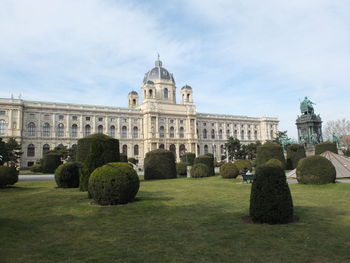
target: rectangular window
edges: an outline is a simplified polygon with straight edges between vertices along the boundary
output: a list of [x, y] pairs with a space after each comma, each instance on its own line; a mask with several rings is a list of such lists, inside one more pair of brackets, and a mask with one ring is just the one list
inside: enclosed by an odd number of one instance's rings
[[63, 120], [64, 118], [64, 116], [63, 115], [59, 115], [59, 120]]
[[79, 118], [76, 116], [72, 116], [72, 120], [77, 120]]
[[6, 111], [4, 110], [0, 110], [0, 115], [5, 115]]
[[98, 120], [99, 121], [103, 121], [103, 117], [99, 117]]
[[90, 121], [90, 117], [86, 117], [86, 119], [85, 117], [86, 121]]
[[113, 122], [115, 121], [115, 118], [110, 118], [110, 121]]
[[183, 124], [185, 122], [182, 120], [180, 120], [180, 124]]

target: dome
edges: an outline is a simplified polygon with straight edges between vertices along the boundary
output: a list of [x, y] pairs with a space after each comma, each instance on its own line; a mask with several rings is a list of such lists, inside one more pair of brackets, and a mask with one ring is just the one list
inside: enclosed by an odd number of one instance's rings
[[135, 91], [131, 91], [130, 93], [129, 91], [129, 95], [137, 95], [139, 94]]
[[192, 87], [188, 85], [186, 85], [182, 87], [181, 90], [184, 89], [192, 89]]
[[153, 80], [163, 80], [170, 81], [175, 84], [175, 81], [172, 74], [168, 72], [168, 70], [163, 67], [162, 68], [162, 63], [159, 59], [159, 57], [158, 56], [158, 60], [155, 61], [155, 67], [146, 73], [144, 78], [143, 81], [144, 84], [152, 84], [148, 82], [150, 81], [153, 82]]

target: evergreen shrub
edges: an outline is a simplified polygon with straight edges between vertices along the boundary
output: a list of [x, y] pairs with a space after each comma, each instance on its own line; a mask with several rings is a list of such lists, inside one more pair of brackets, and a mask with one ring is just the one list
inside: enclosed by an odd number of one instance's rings
[[177, 174], [181, 176], [186, 176], [187, 174], [187, 163], [183, 162], [180, 162], [176, 164]]
[[43, 156], [42, 165], [42, 172], [45, 173], [54, 173], [58, 166], [62, 164], [61, 157], [61, 155], [57, 153], [53, 152], [49, 153], [48, 153]]
[[42, 165], [40, 164], [35, 164], [30, 167], [30, 171], [34, 173], [41, 172], [42, 172]]
[[248, 160], [238, 159], [234, 161], [234, 164], [237, 168], [239, 172], [239, 174], [245, 173], [246, 171], [251, 170], [252, 170], [252, 165], [250, 161]]
[[306, 157], [304, 146], [300, 144], [292, 144], [287, 146], [287, 163], [286, 165], [288, 170], [292, 170], [296, 168], [298, 164], [299, 160]]
[[170, 151], [162, 149], [157, 149], [146, 153], [144, 161], [144, 180], [161, 179], [166, 179], [177, 178], [176, 173], [177, 175], [176, 169], [175, 158], [174, 154]]
[[281, 161], [283, 165], [283, 166], [285, 170], [285, 159], [282, 147], [279, 144], [275, 143], [267, 142], [267, 143], [257, 147], [256, 167], [265, 164], [268, 160], [273, 159], [277, 159]]
[[296, 170], [297, 180], [299, 183], [306, 184], [320, 184], [335, 183], [336, 177], [336, 171], [334, 166], [331, 161], [322, 156], [316, 155], [312, 156], [300, 160]]
[[193, 166], [194, 162], [194, 160], [196, 156], [194, 153], [190, 152], [186, 152], [182, 157], [181, 155], [181, 162], [183, 162], [187, 163], [188, 166]]
[[276, 159], [271, 159], [269, 160], [264, 164], [268, 165], [280, 167], [282, 169], [284, 169], [284, 165], [283, 164], [280, 160]]
[[68, 162], [59, 166], [55, 171], [55, 180], [58, 187], [63, 188], [75, 188], [79, 187], [79, 182], [81, 174], [81, 164], [80, 164], [76, 162]]
[[89, 178], [88, 190], [91, 196], [95, 201], [97, 203], [101, 205], [111, 205], [124, 204], [133, 201], [139, 189], [140, 184], [138, 175], [135, 170], [130, 167], [127, 163], [109, 163], [101, 167], [96, 168], [92, 173]]
[[257, 167], [255, 178], [252, 185], [250, 200], [250, 216], [253, 222], [257, 223], [280, 224], [289, 223], [293, 221], [293, 205], [292, 198], [289, 187], [287, 183], [285, 173], [282, 168], [265, 164]]
[[76, 160], [83, 165], [81, 177], [79, 186], [81, 191], [88, 191], [88, 183], [90, 174], [98, 167], [100, 167], [107, 163], [113, 162], [117, 162], [120, 160], [119, 147], [119, 141], [109, 136], [102, 134], [93, 134], [78, 140], [76, 151]]
[[4, 188], [7, 186], [13, 185], [18, 182], [18, 172], [15, 167], [1, 166], [0, 167], [0, 188]]
[[237, 178], [239, 171], [237, 167], [234, 163], [224, 163], [220, 168], [220, 174], [222, 178]]
[[214, 162], [214, 158], [212, 154], [204, 154], [206, 155], [202, 155], [195, 158], [194, 163], [194, 164], [198, 164], [201, 163], [207, 165], [209, 172], [209, 176], [214, 176], [215, 174]]
[[338, 154], [338, 151], [336, 143], [329, 142], [327, 141], [328, 142], [324, 142], [317, 144], [316, 143], [315, 150], [315, 155], [319, 155], [326, 151], [330, 151], [334, 153]]
[[207, 177], [211, 176], [209, 169], [207, 165], [203, 163], [196, 163], [198, 164], [194, 164], [194, 165], [191, 169], [191, 177], [194, 178], [198, 178]]

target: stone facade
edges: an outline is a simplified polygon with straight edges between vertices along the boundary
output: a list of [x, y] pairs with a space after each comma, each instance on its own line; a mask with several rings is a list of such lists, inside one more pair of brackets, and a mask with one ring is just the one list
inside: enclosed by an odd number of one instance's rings
[[191, 87], [186, 85], [181, 90], [181, 103], [176, 103], [176, 85], [172, 74], [162, 67], [161, 61], [157, 60], [153, 69], [146, 73], [141, 87], [142, 103], [139, 103], [139, 94], [133, 90], [128, 96], [128, 108], [45, 102], [28, 101], [19, 99], [0, 99], [0, 137], [6, 138], [14, 137], [22, 144], [23, 154], [21, 160], [21, 167], [30, 166], [41, 158], [44, 152], [61, 144], [70, 147], [77, 143], [78, 139], [93, 133], [104, 133], [120, 140], [120, 151], [137, 159], [142, 163], [146, 152], [159, 148], [169, 149], [175, 152], [178, 160], [181, 154], [187, 151], [198, 154], [213, 153], [218, 161], [225, 154], [224, 149], [225, 142], [229, 136], [237, 137], [242, 143], [271, 140], [278, 130], [278, 119], [269, 117], [257, 118], [252, 117], [228, 115], [197, 113], [193, 100], [193, 91]]

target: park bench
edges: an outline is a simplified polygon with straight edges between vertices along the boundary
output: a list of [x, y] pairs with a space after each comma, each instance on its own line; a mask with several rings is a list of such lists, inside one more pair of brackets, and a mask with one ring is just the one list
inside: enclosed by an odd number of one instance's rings
[[243, 173], [242, 175], [243, 179], [243, 184], [244, 182], [248, 183], [252, 183], [252, 182], [254, 179], [254, 174], [250, 173], [250, 174]]

